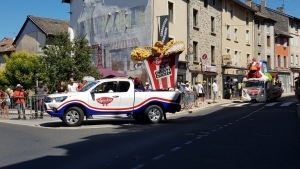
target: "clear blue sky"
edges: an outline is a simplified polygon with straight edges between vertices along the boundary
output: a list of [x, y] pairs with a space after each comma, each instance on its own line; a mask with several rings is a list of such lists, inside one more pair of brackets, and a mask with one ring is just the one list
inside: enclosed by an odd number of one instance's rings
[[0, 39], [1, 41], [4, 37], [15, 38], [23, 25], [28, 15], [31, 15], [41, 17], [57, 19], [66, 20], [70, 20], [70, 14], [66, 13], [70, 11], [70, 4], [66, 3], [62, 3], [62, 0], [0, 0], [1, 5], [0, 6], [1, 15], [0, 34]]
[[[70, 10], [70, 5], [66, 3], [62, 3], [61, 0], [19, 0], [15, 1], [11, 0], [0, 0], [1, 3], [0, 8], [1, 14], [2, 12], [0, 31], [0, 41], [5, 37], [9, 37], [13, 38], [17, 35], [26, 19], [28, 15], [32, 15], [36, 16], [56, 19], [69, 20], [69, 13], [66, 13]], [[267, 0], [267, 7], [274, 9], [278, 7], [282, 6], [283, 2], [284, 1], [285, 13], [296, 17], [300, 19], [300, 0], [271, 0]], [[252, 1], [260, 4], [262, 0], [252, 0]], [[240, 1], [245, 2], [245, 0]]]

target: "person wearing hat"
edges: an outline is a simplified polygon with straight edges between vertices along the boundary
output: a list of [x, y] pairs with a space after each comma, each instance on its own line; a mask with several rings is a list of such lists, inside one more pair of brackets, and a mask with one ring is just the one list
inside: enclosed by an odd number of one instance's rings
[[43, 118], [43, 114], [45, 110], [44, 104], [44, 100], [49, 91], [47, 87], [45, 85], [44, 87], [43, 81], [39, 81], [39, 83], [35, 90], [35, 119], [38, 118], [38, 110], [40, 110], [40, 118]]
[[140, 81], [140, 77], [139, 79], [138, 77], [134, 79], [134, 83], [135, 91], [140, 92], [145, 91], [144, 85], [143, 87], [141, 80]]
[[149, 82], [145, 82], [145, 86], [144, 87], [146, 91], [152, 91], [152, 87], [150, 86]]
[[215, 102], [217, 95], [218, 89], [217, 82], [216, 84], [217, 80], [214, 80], [214, 83], [212, 85], [213, 99], [213, 103], [216, 103], [216, 100]]
[[22, 92], [21, 90], [22, 86], [19, 84], [17, 84], [17, 85], [14, 92], [14, 98], [18, 112], [18, 119], [21, 119], [21, 110], [23, 113], [23, 119], [26, 119], [25, 112], [25, 92]]

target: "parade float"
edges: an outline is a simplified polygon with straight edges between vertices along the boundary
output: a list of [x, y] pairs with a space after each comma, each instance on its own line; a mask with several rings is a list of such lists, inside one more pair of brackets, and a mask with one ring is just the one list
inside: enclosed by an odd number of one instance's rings
[[149, 46], [142, 48], [136, 48], [132, 50], [131, 55], [131, 59], [135, 62], [144, 62], [147, 72], [151, 81], [152, 87], [155, 90], [173, 88], [176, 86], [177, 76], [177, 71], [179, 54], [185, 50], [184, 42], [180, 41], [175, 42], [172, 40], [165, 45], [160, 41], [156, 42], [153, 47]]
[[242, 99], [244, 101], [248, 101], [255, 100], [259, 102], [274, 101], [279, 98], [281, 97], [283, 91], [281, 87], [276, 86], [272, 85], [272, 77], [270, 74], [267, 61], [263, 60], [259, 61], [258, 63], [254, 57], [249, 65], [249, 70], [246, 76], [243, 80]]

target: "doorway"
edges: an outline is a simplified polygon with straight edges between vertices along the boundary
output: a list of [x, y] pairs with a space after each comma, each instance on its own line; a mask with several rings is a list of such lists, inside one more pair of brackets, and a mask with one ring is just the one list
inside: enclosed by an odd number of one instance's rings
[[214, 81], [215, 77], [209, 76], [204, 76], [203, 78], [203, 82], [206, 81], [204, 88], [206, 88], [205, 95], [205, 99], [212, 99], [212, 85]]

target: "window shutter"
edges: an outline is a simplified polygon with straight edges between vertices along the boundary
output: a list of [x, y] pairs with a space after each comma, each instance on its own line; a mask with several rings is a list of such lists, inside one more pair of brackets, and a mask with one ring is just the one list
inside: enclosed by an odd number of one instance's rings
[[275, 67], [278, 67], [278, 57], [279, 56], [275, 57]]

